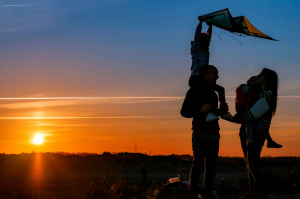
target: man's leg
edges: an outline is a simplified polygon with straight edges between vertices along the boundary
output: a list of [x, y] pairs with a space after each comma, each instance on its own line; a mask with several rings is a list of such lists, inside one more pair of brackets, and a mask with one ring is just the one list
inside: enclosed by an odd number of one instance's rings
[[203, 147], [204, 142], [201, 140], [199, 134], [201, 133], [198, 131], [194, 131], [193, 134], [192, 139], [193, 157], [193, 161], [191, 170], [190, 175], [190, 190], [193, 197], [197, 196], [199, 192], [199, 186], [200, 176], [203, 172], [204, 168], [204, 152], [205, 152]]
[[219, 138], [213, 138], [215, 139], [207, 140], [206, 147], [207, 145], [206, 152], [206, 159], [205, 180], [205, 188], [208, 192], [212, 192], [214, 184], [216, 172], [217, 163], [219, 148]]

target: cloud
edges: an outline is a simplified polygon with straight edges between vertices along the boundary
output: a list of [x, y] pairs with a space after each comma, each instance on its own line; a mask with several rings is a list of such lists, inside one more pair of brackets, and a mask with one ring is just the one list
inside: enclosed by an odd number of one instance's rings
[[300, 96], [299, 95], [291, 96], [293, 95], [288, 95], [286, 96], [278, 96], [279, 98], [292, 99], [300, 99]]
[[[96, 104], [108, 103], [115, 104], [122, 104], [145, 103], [149, 103], [166, 102], [171, 101], [182, 100], [185, 98], [182, 96], [136, 96], [130, 97], [122, 96], [120, 97], [45, 97], [11, 98], [0, 98], [0, 101], [6, 101], [6, 103], [0, 104], [0, 108], [9, 109], [22, 109], [37, 108], [50, 107], [67, 106]], [[300, 99], [299, 94], [294, 96], [279, 96], [279, 98], [286, 99]], [[227, 99], [234, 99], [236, 96], [226, 96]], [[19, 102], [15, 103], [15, 101], [27, 101], [25, 102]]]
[[24, 4], [5, 4], [7, 5], [2, 5], [2, 7], [22, 7], [31, 6], [27, 4], [28, 5]]
[[146, 118], [156, 118], [156, 116], [111, 116], [105, 117], [107, 116], [101, 117], [82, 117], [78, 116], [80, 117], [0, 117], [0, 120], [56, 120], [65, 119], [63, 120], [70, 119], [129, 119]]
[[[45, 127], [94, 127], [113, 126], [128, 126], [132, 127], [147, 126], [151, 125], [152, 126], [158, 126], [175, 125], [190, 124], [190, 121], [182, 122], [176, 122], [175, 124], [173, 120], [169, 120], [171, 121], [152, 121], [134, 122], [127, 122], [129, 121], [123, 122], [110, 122], [92, 123], [86, 123], [77, 124], [79, 123], [73, 124], [72, 123], [66, 124], [62, 124], [46, 123], [38, 124], [38, 126]], [[161, 118], [159, 117], [154, 117], [157, 118]]]
[[59, 18], [63, 15], [62, 7], [56, 6], [55, 2], [51, 1], [39, 1], [33, 0], [35, 1], [31, 1], [31, 4], [25, 4], [22, 2], [16, 2], [13, 4], [8, 3], [0, 5], [0, 17], [1, 21], [0, 28], [0, 32], [18, 32], [34, 30], [44, 29], [52, 25], [57, 23]]
[[[119, 104], [142, 103], [151, 103], [171, 101], [178, 100], [182, 100], [184, 97], [47, 97], [43, 98], [0, 98], [0, 100], [6, 101], [13, 102], [13, 103], [4, 103], [0, 104], [0, 108], [9, 109], [18, 109], [39, 108], [48, 107], [67, 106], [87, 104], [95, 104], [108, 103]], [[15, 101], [27, 101], [23, 102], [14, 103]]]
[[119, 97], [38, 97], [18, 98], [0, 98], [0, 100], [67, 100], [69, 99], [74, 100], [78, 99], [82, 100], [87, 99], [85, 100], [94, 99], [180, 99], [184, 97], [172, 96], [121, 96]]

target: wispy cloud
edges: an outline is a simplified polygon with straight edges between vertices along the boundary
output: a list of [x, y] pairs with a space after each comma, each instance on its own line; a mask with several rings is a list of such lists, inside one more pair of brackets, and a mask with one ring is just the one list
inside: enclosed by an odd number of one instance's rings
[[168, 120], [170, 121], [149, 121], [137, 122], [127, 122], [129, 121], [123, 122], [107, 122], [83, 124], [71, 124], [73, 123], [67, 124], [54, 124], [46, 123], [38, 124], [38, 126], [45, 127], [93, 127], [112, 126], [136, 126], [134, 127], [141, 126], [150, 126], [148, 125], [154, 126], [158, 126], [175, 125], [190, 124], [190, 121], [180, 122], [176, 122], [175, 124], [173, 120]]
[[[59, 120], [64, 119], [62, 120], [71, 119], [133, 119], [150, 118], [157, 118], [157, 116], [104, 116], [102, 117], [0, 117], [0, 120]], [[172, 117], [174, 116], [169, 116]]]
[[2, 7], [22, 7], [31, 6], [28, 4], [4, 4], [6, 5], [2, 5]]
[[[82, 105], [107, 103], [121, 104], [144, 103], [152, 103], [170, 101], [183, 99], [183, 97], [47, 97], [43, 98], [0, 98], [0, 101], [6, 101], [6, 103], [0, 104], [0, 108], [11, 109], [18, 109], [39, 108], [48, 107], [67, 106]], [[15, 103], [15, 101], [26, 101], [24, 102], [19, 102]]]
[[[15, 98], [11, 97], [5, 98], [0, 98], [0, 102], [5, 100], [5, 103], [0, 104], [0, 108], [9, 109], [22, 109], [35, 108], [50, 107], [67, 106], [96, 104], [106, 103], [119, 104], [124, 104], [145, 103], [149, 103], [166, 102], [171, 101], [182, 100], [185, 98], [182, 96], [128, 96], [130, 97], [123, 96], [118, 97], [39, 97]], [[300, 96], [297, 95], [293, 96], [279, 96], [279, 98], [286, 99], [300, 99]], [[226, 96], [227, 99], [234, 99], [236, 96]], [[19, 100], [21, 102], [15, 102]]]
[[[126, 96], [106, 97], [99, 97], [95, 96], [85, 97], [79, 97], [73, 96], [75, 97], [4, 97], [0, 98], [0, 100], [97, 100], [110, 99], [108, 100], [115, 99], [179, 99], [177, 100], [184, 98], [184, 96]], [[282, 96], [277, 96], [280, 98], [300, 98], [300, 95], [280, 95]], [[235, 96], [229, 95], [231, 96], [226, 96], [226, 98], [235, 98]]]
[[24, 1], [16, 1], [12, 3], [8, 1], [4, 3], [0, 3], [0, 16], [1, 20], [0, 29], [0, 33], [13, 32], [20, 32], [25, 31], [38, 30], [46, 28], [58, 22], [59, 17], [63, 16], [63, 10], [62, 12], [63, 7], [56, 6], [57, 2], [53, 1], [38, 1], [34, 0], [32, 1], [25, 1], [29, 3], [24, 3]]
[[6, 98], [0, 98], [0, 100], [92, 100], [109, 99], [181, 99], [184, 97], [180, 96], [132, 96], [124, 97], [126, 96], [121, 96], [119, 97], [39, 97], [15, 98], [8, 97]]
[[296, 96], [288, 95], [290, 96], [286, 95], [288, 96], [277, 96], [280, 98], [295, 99], [293, 98], [298, 99], [300, 98], [300, 96], [298, 95], [294, 95]]

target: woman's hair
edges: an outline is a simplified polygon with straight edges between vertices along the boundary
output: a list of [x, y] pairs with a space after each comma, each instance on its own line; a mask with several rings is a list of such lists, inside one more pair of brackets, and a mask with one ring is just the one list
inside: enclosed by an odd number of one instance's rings
[[273, 97], [273, 99], [270, 104], [270, 107], [272, 111], [273, 116], [275, 115], [276, 111], [277, 104], [278, 88], [278, 76], [276, 72], [272, 70], [267, 68], [263, 68], [263, 69], [260, 74], [261, 75], [263, 75], [265, 79], [266, 87], [265, 89], [267, 90], [271, 90]]

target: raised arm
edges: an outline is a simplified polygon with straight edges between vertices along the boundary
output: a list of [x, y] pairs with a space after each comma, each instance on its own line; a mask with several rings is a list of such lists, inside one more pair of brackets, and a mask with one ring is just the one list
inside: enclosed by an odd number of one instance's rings
[[211, 40], [212, 30], [212, 24], [206, 22], [206, 23], [209, 27], [206, 33], [208, 35], [209, 39], [209, 44]]
[[194, 41], [193, 45], [198, 46], [196, 45], [200, 45], [200, 37], [202, 29], [202, 25], [203, 19], [201, 18], [199, 18], [199, 23], [196, 29], [194, 37]]

